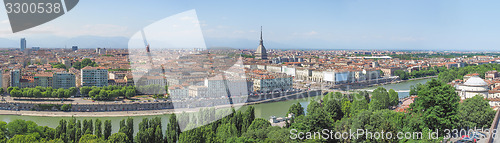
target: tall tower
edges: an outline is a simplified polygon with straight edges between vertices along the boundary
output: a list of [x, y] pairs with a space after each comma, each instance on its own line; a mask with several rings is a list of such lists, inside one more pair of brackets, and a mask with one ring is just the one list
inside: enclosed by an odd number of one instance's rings
[[26, 49], [26, 39], [25, 38], [21, 38], [20, 45], [20, 50], [23, 51]]
[[261, 28], [260, 43], [255, 53], [256, 55], [256, 59], [265, 59], [263, 60], [267, 59], [267, 52], [263, 44], [262, 31], [262, 25]]

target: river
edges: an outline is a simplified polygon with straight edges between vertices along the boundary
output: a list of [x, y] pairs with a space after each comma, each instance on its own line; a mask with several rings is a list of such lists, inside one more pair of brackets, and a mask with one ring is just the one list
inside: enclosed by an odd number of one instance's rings
[[[310, 98], [306, 99], [297, 99], [279, 102], [266, 103], [251, 105], [255, 107], [255, 114], [257, 118], [263, 118], [267, 120], [271, 116], [283, 117], [286, 113], [291, 105], [298, 102], [306, 109], [309, 102]], [[0, 120], [3, 121], [8, 122], [12, 121], [16, 119], [20, 119], [33, 121], [41, 126], [46, 126], [54, 128], [58, 126], [59, 120], [64, 119], [69, 119], [72, 117], [49, 117], [29, 116], [7, 115], [0, 115]], [[431, 79], [420, 79], [422, 80], [417, 80], [402, 82], [402, 83], [383, 85], [381, 86], [388, 90], [393, 89], [396, 91], [403, 91], [399, 93], [400, 99], [409, 95], [410, 85], [414, 85], [418, 83], [424, 83]], [[91, 119], [95, 122], [95, 119], [99, 119], [104, 122], [104, 120], [111, 120], [112, 124], [112, 133], [119, 131], [119, 121], [128, 117], [74, 117], [78, 120]], [[147, 118], [162, 117], [162, 122], [163, 130], [165, 130], [168, 122], [168, 117], [171, 115], [156, 115], [152, 116], [133, 116], [135, 133], [137, 133], [137, 129], [138, 125], [142, 120], [143, 118]], [[378, 86], [366, 88], [365, 90], [372, 90], [377, 88]], [[245, 111], [247, 107], [245, 106], [239, 109]], [[320, 97], [312, 97], [315, 98], [322, 98]]]
[[382, 87], [388, 90], [392, 89], [398, 92], [399, 98], [404, 98], [409, 96], [409, 92], [410, 88], [411, 85], [415, 85], [419, 83], [423, 84], [432, 79], [421, 79], [417, 80], [413, 80], [399, 83], [395, 84], [389, 84], [378, 86], [370, 87], [362, 89], [361, 90], [373, 91], [375, 89], [379, 87]]

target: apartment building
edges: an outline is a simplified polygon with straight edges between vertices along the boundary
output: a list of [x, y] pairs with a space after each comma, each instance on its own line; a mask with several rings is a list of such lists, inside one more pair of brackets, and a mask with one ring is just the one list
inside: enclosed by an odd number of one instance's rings
[[18, 87], [20, 86], [21, 72], [20, 70], [11, 70], [10, 73], [10, 86], [14, 87]]
[[253, 79], [253, 91], [272, 91], [283, 90], [287, 90], [291, 88], [293, 83], [292, 77], [282, 73], [271, 73], [266, 71], [260, 70], [254, 70], [247, 74], [249, 78]]
[[54, 89], [57, 89], [62, 88], [67, 89], [72, 87], [76, 87], [76, 82], [75, 75], [71, 73], [65, 72], [58, 72], [53, 74], [53, 80], [52, 85]]
[[49, 72], [50, 73], [43, 73], [35, 74], [34, 79], [34, 83], [35, 81], [36, 86], [47, 87], [52, 87], [53, 85], [53, 73]]
[[108, 86], [108, 71], [106, 68], [102, 67], [92, 67], [88, 66], [81, 69], [81, 85], [84, 86], [94, 86], [99, 87]]

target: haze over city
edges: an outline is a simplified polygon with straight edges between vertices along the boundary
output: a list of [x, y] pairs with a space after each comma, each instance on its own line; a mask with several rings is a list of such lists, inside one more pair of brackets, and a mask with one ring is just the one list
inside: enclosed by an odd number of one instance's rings
[[[134, 1], [121, 1], [118, 7], [114, 1], [83, 1], [73, 10], [54, 20], [36, 27], [17, 33], [13, 34], [10, 28], [7, 15], [0, 15], [0, 43], [2, 47], [17, 48], [19, 43], [19, 38], [25, 37], [29, 40], [27, 47], [37, 46], [43, 48], [62, 48], [77, 44], [81, 48], [109, 47], [114, 48], [127, 48], [127, 39], [142, 28], [156, 21], [195, 8], [206, 43], [208, 47], [222, 46], [243, 49], [254, 49], [257, 43], [260, 25], [264, 26], [264, 36], [268, 49], [363, 49], [386, 50], [453, 50], [476, 51], [495, 51], [500, 44], [498, 39], [500, 30], [497, 26], [500, 22], [495, 16], [500, 14], [500, 10], [497, 9], [498, 1], [483, 1], [479, 2], [463, 1], [379, 1], [326, 1], [321, 3], [252, 1], [253, 2], [228, 2], [200, 1], [196, 2], [160, 1], [153, 5], [149, 3], [138, 3]], [[4, 13], [6, 9], [0, 9], [0, 13]]]

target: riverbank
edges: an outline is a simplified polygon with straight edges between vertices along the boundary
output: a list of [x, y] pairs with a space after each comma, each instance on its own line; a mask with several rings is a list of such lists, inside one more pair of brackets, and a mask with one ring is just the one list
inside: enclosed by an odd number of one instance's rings
[[376, 86], [369, 87], [353, 90], [356, 91], [366, 91], [371, 92], [379, 87], [382, 87], [386, 89], [387, 90], [393, 89], [394, 91], [398, 92], [399, 99], [400, 98], [405, 98], [409, 96], [410, 96], [410, 88], [412, 85], [423, 84], [424, 84], [433, 78], [434, 77], [426, 77], [428, 78], [415, 79], [411, 80], [407, 80], [392, 84], [387, 84]]
[[13, 110], [0, 110], [0, 115], [6, 115], [29, 116], [56, 117], [115, 117], [138, 116], [149, 116], [170, 114], [174, 113], [177, 114], [185, 112], [187, 113], [192, 112], [196, 112], [204, 108], [213, 108], [218, 109], [236, 107], [241, 107], [247, 105], [251, 105], [264, 103], [277, 102], [285, 101], [294, 99], [298, 99], [317, 96], [317, 95], [321, 95], [321, 90], [316, 91], [308, 91], [282, 96], [256, 101], [251, 102], [228, 105], [221, 105], [210, 107], [183, 108], [170, 109], [152, 110], [125, 111], [116, 111], [94, 112], [74, 112], [52, 111], [37, 111], [21, 110], [17, 111]]
[[[192, 112], [196, 112], [203, 108], [208, 108], [206, 107], [201, 107], [197, 108], [185, 108], [175, 109], [153, 110], [131, 111], [120, 111], [98, 112], [73, 112], [51, 111], [28, 111], [20, 110], [22, 111], [4, 110], [0, 110], [0, 115], [8, 115], [29, 116], [52, 117], [116, 117], [139, 116], [150, 116], [159, 115], [170, 114], [174, 113], [177, 114], [185, 112], [187, 113]], [[217, 109], [224, 108], [228, 108], [231, 106], [229, 105], [223, 105], [219, 106], [216, 106], [213, 108]], [[244, 104], [236, 104], [232, 106], [241, 106]]]
[[[435, 75], [437, 76], [429, 76], [425, 77], [415, 78], [404, 80], [400, 80], [391, 82], [387, 82], [378, 84], [373, 84], [366, 87], [363, 88], [367, 88], [375, 86], [380, 86], [392, 84], [395, 84], [407, 82], [418, 80], [427, 79], [436, 78], [439, 76]], [[364, 89], [362, 88], [357, 88], [360, 89]]]
[[[225, 108], [230, 108], [232, 105], [219, 105], [221, 106], [208, 107], [186, 108], [171, 109], [153, 110], [131, 111], [119, 111], [97, 112], [73, 112], [51, 111], [30, 111], [24, 110], [20, 111], [6, 110], [0, 110], [0, 115], [6, 115], [27, 116], [53, 117], [116, 117], [139, 116], [152, 116], [170, 114], [174, 113], [178, 114], [184, 112], [188, 113], [191, 112], [196, 112], [203, 108], [214, 108], [218, 109]], [[314, 96], [298, 96], [293, 98], [289, 98], [287, 94], [286, 96], [266, 99], [259, 101], [244, 103], [237, 104], [233, 104], [234, 107], [241, 107], [246, 105], [250, 105], [265, 104], [275, 102], [282, 102], [295, 99], [300, 99]], [[392, 82], [383, 84], [379, 84], [378, 86], [387, 85], [392, 85], [410, 82], [417, 80], [428, 79], [438, 77], [436, 76], [428, 76], [430, 77], [425, 77], [395, 82]]]
[[[0, 115], [28, 116], [51, 117], [117, 117], [140, 116], [153, 116], [169, 114], [175, 113], [178, 114], [184, 112], [188, 113], [191, 112], [196, 112], [203, 108], [214, 108], [218, 109], [223, 108], [230, 108], [232, 105], [218, 105], [220, 106], [208, 107], [184, 108], [169, 109], [153, 110], [131, 111], [117, 111], [95, 112], [73, 112], [51, 111], [33, 111], [23, 110], [19, 111], [9, 110], [0, 110]], [[270, 98], [266, 99], [247, 103], [233, 104], [234, 107], [242, 107], [246, 105], [271, 104], [288, 101], [289, 100], [301, 99], [314, 96], [299, 96], [289, 97], [293, 95], [287, 95], [282, 97]], [[394, 82], [383, 84], [377, 86], [390, 85], [405, 84], [404, 87], [406, 88], [410, 87], [404, 83], [409, 83], [420, 80], [425, 79], [434, 78], [438, 76], [432, 76], [415, 79], [411, 79], [402, 81]], [[401, 98], [408, 96], [404, 93], [400, 93]]]

